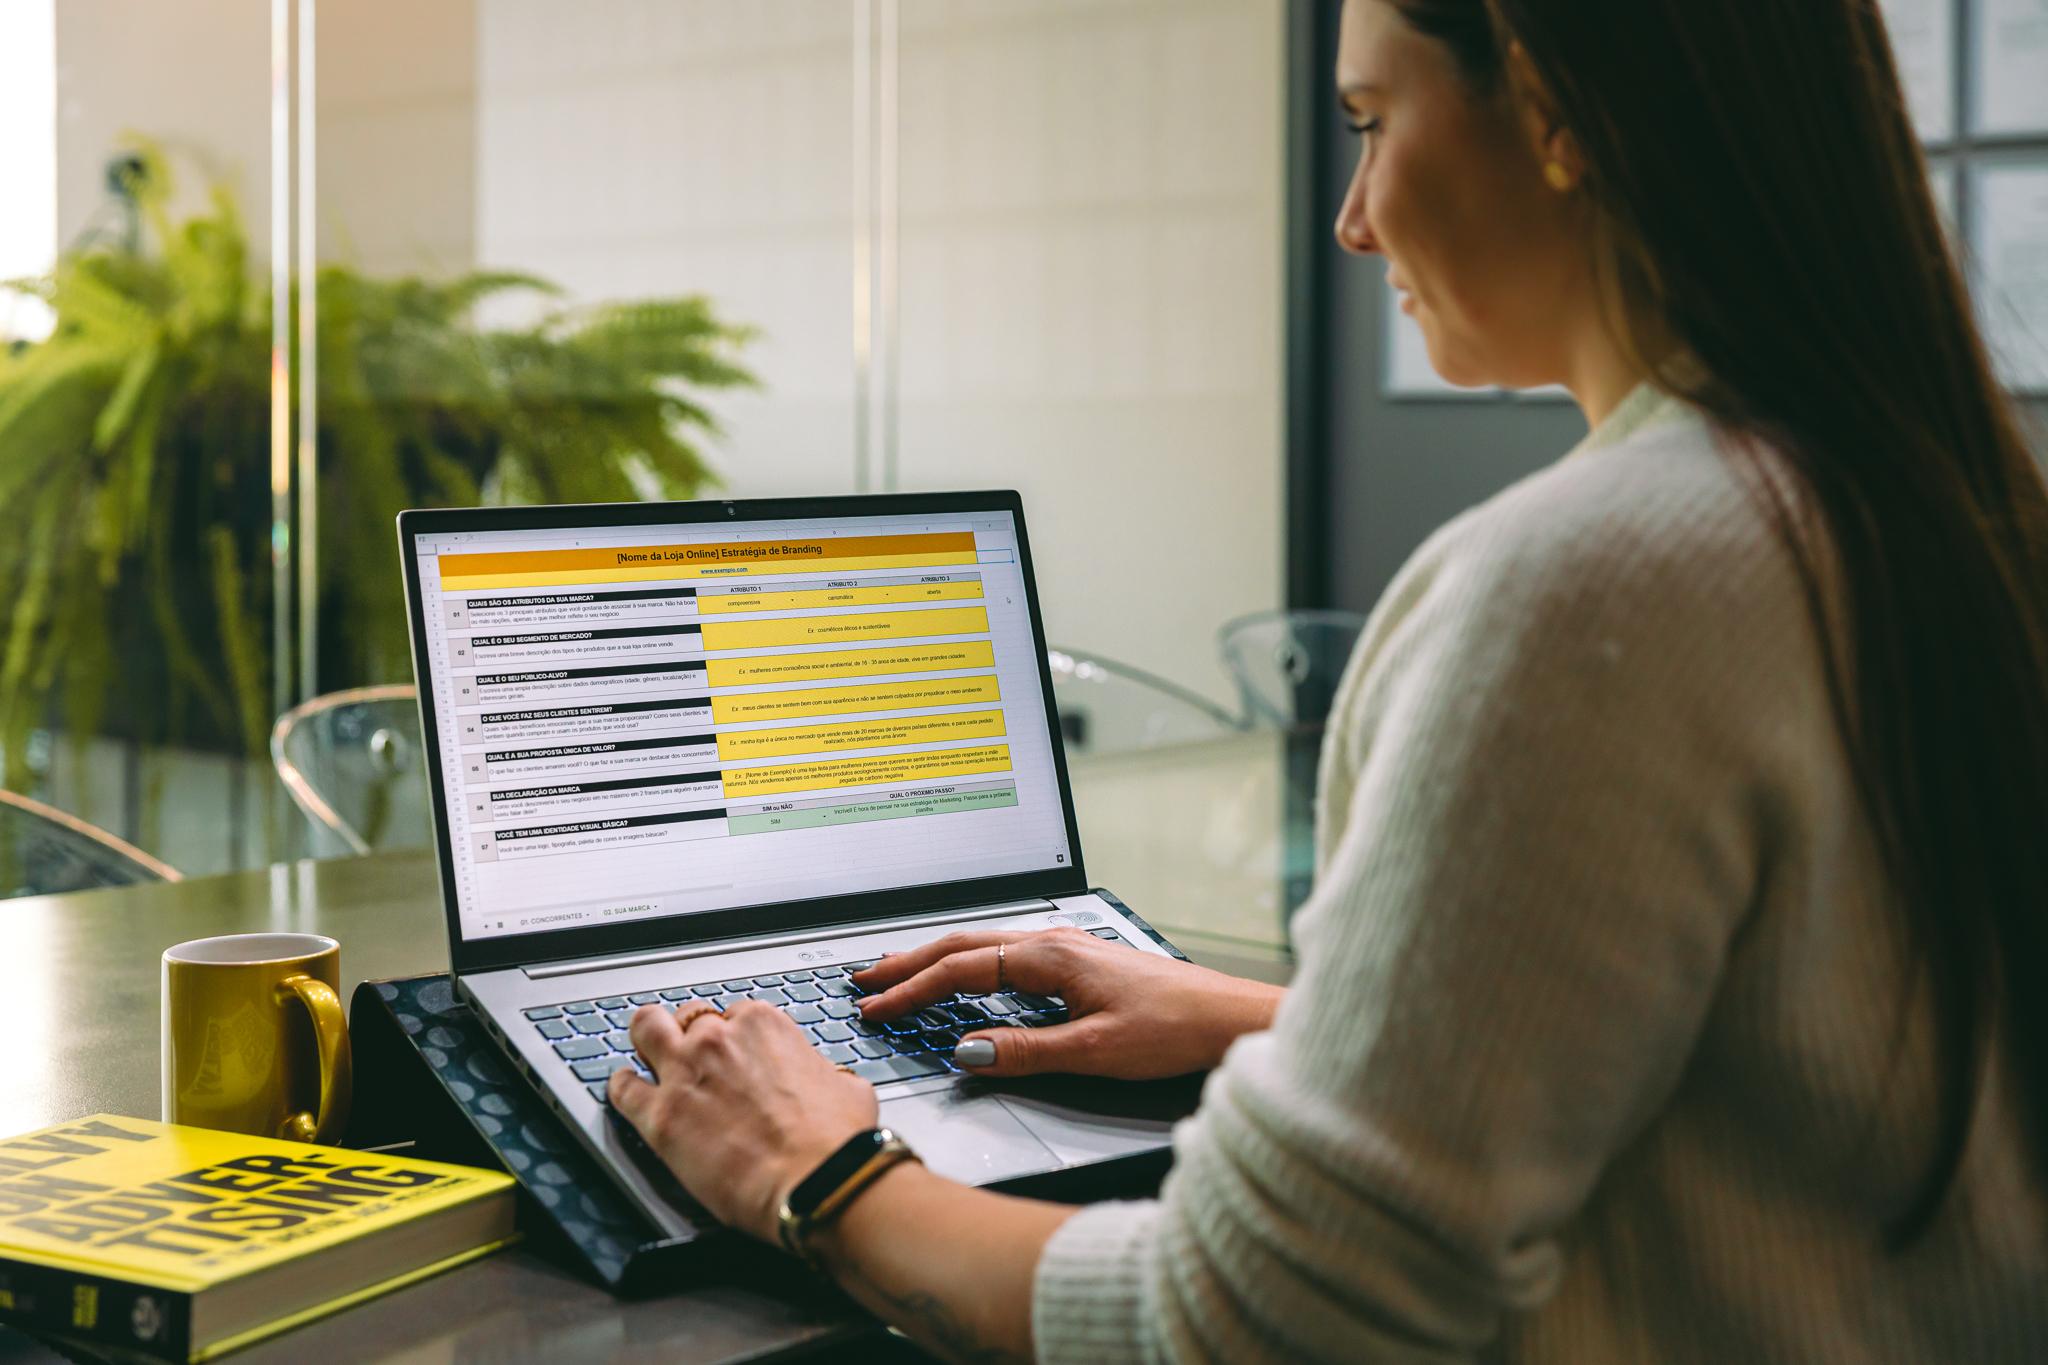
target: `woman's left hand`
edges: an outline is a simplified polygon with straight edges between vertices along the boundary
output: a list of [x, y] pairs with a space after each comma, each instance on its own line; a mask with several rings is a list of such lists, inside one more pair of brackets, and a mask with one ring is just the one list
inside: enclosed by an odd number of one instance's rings
[[609, 1086], [612, 1103], [679, 1179], [685, 1189], [725, 1224], [773, 1242], [779, 1208], [790, 1190], [850, 1137], [876, 1125], [879, 1107], [871, 1084], [828, 1063], [780, 1010], [759, 1001], [740, 1001], [724, 1014], [700, 1007], [683, 1016], [665, 1006], [642, 1006], [629, 1025], [632, 1042], [657, 1078], [652, 1085], [627, 1068], [612, 1075]]

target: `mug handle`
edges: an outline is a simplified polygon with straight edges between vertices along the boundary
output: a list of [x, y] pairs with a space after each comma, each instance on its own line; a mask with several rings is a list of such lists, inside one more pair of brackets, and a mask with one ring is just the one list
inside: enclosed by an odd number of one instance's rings
[[290, 989], [308, 1010], [316, 1036], [321, 1080], [318, 1116], [302, 1111], [288, 1116], [280, 1126], [279, 1136], [286, 1140], [319, 1144], [338, 1140], [348, 1117], [352, 1094], [352, 1055], [344, 1011], [334, 990], [322, 980], [303, 974], [294, 974], [280, 982], [280, 990]]

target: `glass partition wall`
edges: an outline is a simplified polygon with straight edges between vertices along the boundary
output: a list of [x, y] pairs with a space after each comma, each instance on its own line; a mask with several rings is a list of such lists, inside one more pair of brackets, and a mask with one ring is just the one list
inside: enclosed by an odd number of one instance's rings
[[[252, 342], [236, 352], [255, 428], [157, 445], [158, 459], [240, 472], [175, 531], [170, 617], [204, 624], [201, 670], [236, 676], [225, 724], [132, 742], [113, 711], [84, 715], [83, 787], [67, 787], [78, 716], [53, 702], [28, 739], [35, 789], [194, 871], [343, 850], [274, 792], [264, 740], [275, 717], [320, 695], [410, 680], [390, 518], [401, 506], [1016, 486], [1030, 514], [1046, 622], [1078, 697], [1069, 745], [1101, 777], [1079, 783], [1093, 872], [1129, 895], [1191, 896], [1223, 866], [1261, 926], [1279, 919], [1270, 864], [1281, 805], [1259, 740], [1234, 729], [1238, 703], [1215, 644], [1222, 623], [1282, 601], [1283, 4], [1274, 0], [619, 0], [569, 7], [538, 0], [200, 0], [142, 43], [133, 7], [81, 0], [59, 7], [57, 176], [63, 241], [140, 225], [139, 255], [158, 261], [214, 237], [223, 201], [238, 207], [247, 259], [213, 266], [237, 277]], [[319, 754], [359, 788], [410, 766], [402, 725], [329, 715], [303, 739], [382, 755]], [[143, 133], [176, 185], [161, 215], [167, 244], [106, 179], [123, 128]], [[1164, 743], [1125, 715], [1150, 715], [1162, 697], [1211, 728]], [[1131, 826], [1142, 790], [1181, 789], [1172, 837]], [[175, 656], [121, 705], [192, 691]], [[107, 606], [122, 633], [160, 628], [163, 610]], [[210, 624], [229, 567], [244, 608]], [[1134, 703], [1097, 704], [1106, 679], [1143, 688]], [[393, 839], [425, 837], [420, 821], [385, 819]]]
[[0, 762], [0, 784], [125, 837], [190, 872], [267, 861], [297, 829], [258, 756], [273, 713], [289, 699], [290, 487], [274, 453], [288, 410], [289, 294], [272, 291], [279, 242], [272, 126], [283, 84], [270, 0], [201, 0], [173, 7], [120, 5], [107, 0], [13, 0], [0, 11], [0, 96], [7, 132], [0, 142], [0, 278], [12, 281], [0, 299]]

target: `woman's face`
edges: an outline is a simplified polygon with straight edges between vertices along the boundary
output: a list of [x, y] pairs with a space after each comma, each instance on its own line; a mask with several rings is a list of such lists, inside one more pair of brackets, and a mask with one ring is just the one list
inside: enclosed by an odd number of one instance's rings
[[1383, 255], [1402, 309], [1418, 318], [1435, 369], [1453, 384], [1526, 387], [1562, 381], [1567, 377], [1567, 331], [1590, 289], [1583, 227], [1572, 196], [1549, 187], [1541, 170], [1547, 131], [1531, 108], [1505, 87], [1481, 92], [1465, 77], [1448, 47], [1410, 27], [1389, 0], [1345, 0], [1336, 65], [1339, 98], [1360, 141], [1357, 165], [1334, 228], [1347, 252]]

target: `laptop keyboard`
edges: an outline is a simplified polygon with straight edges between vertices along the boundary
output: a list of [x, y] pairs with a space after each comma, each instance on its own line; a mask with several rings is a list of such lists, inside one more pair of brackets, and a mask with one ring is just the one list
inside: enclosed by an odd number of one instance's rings
[[[855, 1002], [863, 993], [848, 977], [873, 963], [857, 963], [685, 985], [527, 1009], [524, 1017], [548, 1041], [599, 1103], [607, 1102], [607, 1081], [612, 1072], [630, 1066], [652, 1079], [634, 1050], [627, 1031], [632, 1015], [643, 1005], [664, 1004], [674, 1008], [698, 999], [723, 1010], [744, 998], [774, 1005], [798, 1025], [829, 1062], [845, 1066], [877, 1086], [955, 1072], [952, 1051], [962, 1034], [994, 1027], [1041, 1027], [1068, 1018], [1061, 1000], [1017, 991], [952, 997], [887, 1023], [864, 1021]], [[1122, 942], [1115, 929], [1090, 930], [1097, 937]]]

